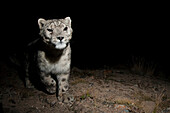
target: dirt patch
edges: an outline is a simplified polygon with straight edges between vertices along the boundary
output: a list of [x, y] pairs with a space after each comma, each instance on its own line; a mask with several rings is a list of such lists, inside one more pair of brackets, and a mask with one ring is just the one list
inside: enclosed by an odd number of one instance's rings
[[74, 104], [70, 107], [64, 104], [60, 104], [57, 99], [55, 94], [53, 95], [46, 94], [46, 93], [37, 89], [28, 89], [24, 87], [23, 81], [18, 77], [19, 72], [15, 69], [10, 67], [4, 63], [1, 63], [0, 78], [0, 102], [1, 112], [8, 113], [114, 113], [126, 113], [161, 112], [167, 112], [170, 107], [170, 83], [153, 77], [143, 76], [136, 75], [132, 74], [126, 70], [108, 69], [92, 70], [81, 70], [77, 68], [72, 68], [71, 76], [69, 81], [70, 85], [70, 92], [74, 95], [75, 99]]

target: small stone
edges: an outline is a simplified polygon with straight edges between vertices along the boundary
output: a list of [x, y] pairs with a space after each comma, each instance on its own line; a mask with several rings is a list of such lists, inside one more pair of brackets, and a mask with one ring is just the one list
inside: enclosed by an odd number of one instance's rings
[[129, 113], [129, 110], [125, 109], [124, 111], [127, 113]]
[[155, 104], [153, 101], [143, 101], [141, 104], [143, 108], [144, 112], [148, 113], [152, 113], [154, 110], [156, 105]]
[[89, 87], [93, 86], [93, 83], [89, 83]]
[[105, 101], [102, 102], [103, 105], [107, 105], [107, 102]]
[[55, 100], [50, 103], [50, 107], [52, 107], [56, 105], [56, 101]]

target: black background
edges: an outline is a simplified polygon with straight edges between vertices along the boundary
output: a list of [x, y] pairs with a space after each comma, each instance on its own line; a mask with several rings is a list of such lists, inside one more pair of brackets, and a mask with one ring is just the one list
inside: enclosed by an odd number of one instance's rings
[[154, 61], [168, 70], [169, 58], [169, 44], [168, 37], [169, 39], [168, 11], [168, 7], [166, 7], [166, 3], [128, 3], [122, 2], [118, 3], [110, 2], [93, 2], [95, 3], [87, 2], [80, 2], [70, 3], [66, 1], [63, 3], [58, 3], [57, 1], [48, 3], [44, 2], [32, 3], [4, 3], [4, 9], [1, 10], [1, 34], [0, 45], [1, 52], [1, 56], [8, 55], [13, 52], [22, 50], [25, 45], [39, 36], [38, 19], [42, 18], [46, 19], [63, 18], [70, 16], [72, 20], [73, 34], [71, 43], [72, 49], [72, 65], [78, 66], [83, 68], [98, 67], [105, 65], [113, 66], [119, 64], [126, 64], [129, 59], [133, 56], [140, 56], [150, 60]]

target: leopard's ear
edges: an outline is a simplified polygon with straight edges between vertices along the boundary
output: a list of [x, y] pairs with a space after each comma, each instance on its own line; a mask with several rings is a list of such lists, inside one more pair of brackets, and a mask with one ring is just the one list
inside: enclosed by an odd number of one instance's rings
[[67, 17], [64, 19], [66, 24], [70, 26], [71, 26], [71, 18], [69, 17]]
[[38, 22], [39, 27], [41, 30], [44, 25], [46, 21], [45, 19], [41, 18], [40, 19], [39, 17]]

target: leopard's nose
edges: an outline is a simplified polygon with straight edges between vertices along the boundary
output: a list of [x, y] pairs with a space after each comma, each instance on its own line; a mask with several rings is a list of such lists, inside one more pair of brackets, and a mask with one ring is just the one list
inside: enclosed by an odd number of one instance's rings
[[60, 40], [60, 41], [65, 37], [58, 37], [56, 38]]

